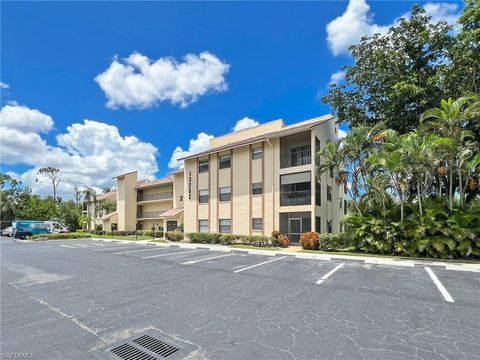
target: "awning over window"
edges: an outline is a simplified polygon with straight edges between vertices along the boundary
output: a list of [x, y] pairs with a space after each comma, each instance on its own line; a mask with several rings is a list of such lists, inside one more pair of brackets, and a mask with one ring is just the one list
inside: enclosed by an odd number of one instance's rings
[[302, 173], [297, 173], [291, 174], [281, 175], [281, 185], [285, 185], [298, 183], [309, 182], [311, 181], [311, 172], [300, 172]]

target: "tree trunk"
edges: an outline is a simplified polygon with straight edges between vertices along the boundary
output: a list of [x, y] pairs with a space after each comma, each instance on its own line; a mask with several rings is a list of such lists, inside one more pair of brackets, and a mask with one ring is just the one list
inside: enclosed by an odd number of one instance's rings
[[449, 175], [449, 206], [451, 210], [453, 207], [453, 171], [452, 164], [450, 164]]
[[420, 186], [420, 180], [418, 176], [417, 178], [417, 195], [419, 207], [420, 216], [422, 217], [423, 215], [422, 203]]
[[462, 174], [461, 170], [458, 171], [459, 183], [459, 190], [460, 200], [460, 204], [462, 207], [464, 203], [463, 192], [462, 185], [463, 187], [462, 180]]

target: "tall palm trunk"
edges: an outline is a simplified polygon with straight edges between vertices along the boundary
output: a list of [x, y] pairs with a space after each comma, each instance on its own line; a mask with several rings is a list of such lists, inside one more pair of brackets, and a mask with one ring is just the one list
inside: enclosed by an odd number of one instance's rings
[[422, 218], [423, 214], [422, 204], [421, 193], [420, 176], [418, 176], [417, 179], [417, 195], [419, 207], [420, 216], [421, 216]]
[[462, 180], [462, 171], [460, 170], [458, 171], [459, 183], [459, 187], [460, 203], [463, 207], [464, 201], [463, 192], [462, 185], [463, 187]]
[[452, 164], [450, 164], [449, 175], [449, 206], [451, 210], [453, 207], [453, 171]]

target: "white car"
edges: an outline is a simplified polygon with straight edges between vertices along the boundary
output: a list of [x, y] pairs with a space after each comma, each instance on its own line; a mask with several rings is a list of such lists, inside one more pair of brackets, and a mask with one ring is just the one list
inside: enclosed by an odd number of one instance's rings
[[2, 230], [1, 235], [4, 236], [12, 236], [13, 229], [10, 225], [10, 227], [8, 227]]

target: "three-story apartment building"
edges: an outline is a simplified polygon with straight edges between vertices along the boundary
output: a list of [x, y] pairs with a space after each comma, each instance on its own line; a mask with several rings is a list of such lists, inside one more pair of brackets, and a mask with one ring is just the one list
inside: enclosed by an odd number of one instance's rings
[[[336, 182], [336, 174], [329, 172], [318, 175], [319, 158], [314, 155], [329, 142], [337, 141], [338, 128], [333, 117], [329, 115], [285, 126], [281, 119], [211, 139], [208, 150], [183, 158], [185, 167], [163, 179], [152, 181], [138, 181], [136, 171], [115, 177], [117, 184], [116, 195], [117, 211], [107, 219], [115, 219], [118, 230], [150, 229], [154, 225], [169, 231], [184, 223], [184, 232], [214, 232], [250, 235], [255, 234], [270, 235], [273, 230], [279, 230], [288, 235], [291, 242], [298, 242], [303, 231], [342, 232], [341, 222], [346, 208], [344, 185]], [[105, 225], [112, 224], [111, 220]]]
[[204, 152], [186, 157], [184, 170], [185, 188], [184, 220], [186, 232], [213, 232], [243, 234], [260, 234], [269, 235], [274, 230], [279, 230], [288, 235], [291, 242], [298, 242], [302, 232], [311, 230], [321, 232], [340, 232], [345, 203], [343, 185], [336, 183], [334, 173], [317, 174], [319, 159], [314, 156], [327, 142], [337, 140], [338, 128], [333, 117], [329, 115], [286, 126], [281, 119], [215, 138], [210, 141], [210, 148]]

